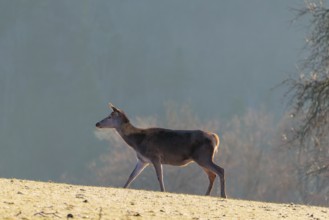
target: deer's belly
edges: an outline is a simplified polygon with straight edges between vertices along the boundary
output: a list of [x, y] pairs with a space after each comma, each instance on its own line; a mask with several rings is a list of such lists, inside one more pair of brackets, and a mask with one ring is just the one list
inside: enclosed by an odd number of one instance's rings
[[185, 166], [194, 161], [192, 159], [180, 160], [166, 160], [166, 158], [165, 158], [160, 162], [163, 164], [171, 165], [176, 166]]

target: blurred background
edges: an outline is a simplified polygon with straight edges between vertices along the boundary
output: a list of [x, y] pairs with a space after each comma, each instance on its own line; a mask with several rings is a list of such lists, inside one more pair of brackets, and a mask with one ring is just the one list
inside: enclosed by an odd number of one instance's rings
[[[291, 162], [295, 155], [280, 147], [280, 128], [285, 120], [286, 106], [283, 101], [284, 87], [276, 87], [290, 75], [296, 73], [296, 65], [305, 37], [305, 29], [293, 25], [294, 14], [291, 9], [300, 7], [305, 2], [299, 0], [287, 1], [283, 0], [269, 1], [255, 0], [247, 1], [173, 1], [109, 1], [105, 0], [93, 1], [81, 0], [61, 1], [12, 1], [0, 1], [0, 176], [6, 178], [17, 178], [119, 187], [123, 185], [133, 168], [136, 160], [134, 152], [127, 147], [113, 131], [95, 131], [95, 123], [110, 113], [106, 103], [110, 102], [125, 111], [133, 123], [141, 127], [154, 126], [185, 129], [202, 128], [218, 132], [223, 141], [215, 161], [227, 170], [227, 189], [229, 197], [274, 201], [312, 202], [296, 190], [298, 177], [294, 176], [296, 163]], [[204, 194], [209, 180], [201, 169], [193, 165], [184, 169], [165, 167], [165, 183], [169, 191], [196, 194]], [[153, 170], [150, 166], [131, 186], [135, 188], [159, 190]], [[214, 194], [218, 194], [217, 185]]]

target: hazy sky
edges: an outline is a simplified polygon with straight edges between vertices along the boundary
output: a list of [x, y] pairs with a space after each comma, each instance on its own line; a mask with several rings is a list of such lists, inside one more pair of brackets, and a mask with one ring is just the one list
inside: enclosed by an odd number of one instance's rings
[[131, 116], [163, 115], [164, 102], [190, 103], [191, 107], [202, 117], [226, 119], [242, 112], [247, 108], [259, 108], [262, 104], [275, 114], [281, 113], [285, 106], [280, 100], [283, 89], [269, 90], [294, 72], [305, 34], [304, 30], [291, 24], [294, 15], [290, 8], [299, 7], [304, 1], [269, 0], [233, 1], [86, 1], [79, 0], [63, 1], [22, 1], [0, 1], [0, 176], [42, 179], [58, 179], [66, 171], [74, 171], [79, 175], [84, 172], [84, 165], [104, 151], [104, 143], [100, 143], [93, 135], [94, 124], [108, 112], [106, 105], [110, 101], [122, 108]]

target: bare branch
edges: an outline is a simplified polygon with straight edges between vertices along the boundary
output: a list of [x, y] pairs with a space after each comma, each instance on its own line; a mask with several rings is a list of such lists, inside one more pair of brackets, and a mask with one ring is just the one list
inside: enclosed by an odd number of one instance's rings
[[[298, 146], [308, 149], [311, 156], [309, 162], [309, 170], [305, 173], [309, 174], [318, 173], [323, 173], [323, 171], [329, 171], [329, 162], [324, 160], [319, 160], [322, 155], [329, 156], [328, 150], [324, 151], [323, 149], [328, 149], [328, 140], [327, 136], [329, 129], [329, 38], [329, 9], [325, 7], [323, 1], [317, 1], [306, 1], [306, 7], [296, 10], [297, 14], [296, 19], [303, 17], [308, 16], [309, 20], [309, 33], [305, 45], [304, 52], [305, 58], [300, 61], [299, 77], [292, 77], [282, 82], [289, 88], [287, 93], [289, 104], [292, 108], [293, 124], [293, 129], [290, 130], [289, 143], [296, 142]], [[315, 157], [318, 160], [310, 160]]]

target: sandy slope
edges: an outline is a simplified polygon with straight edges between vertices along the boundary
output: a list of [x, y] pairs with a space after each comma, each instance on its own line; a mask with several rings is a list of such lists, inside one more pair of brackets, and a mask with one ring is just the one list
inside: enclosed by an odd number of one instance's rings
[[0, 179], [0, 218], [5, 219], [115, 219], [221, 219], [329, 219], [329, 208], [288, 204], [277, 204], [247, 201], [227, 199], [223, 199], [215, 197], [196, 196], [188, 195], [124, 189], [82, 186], [40, 182], [12, 179]]

